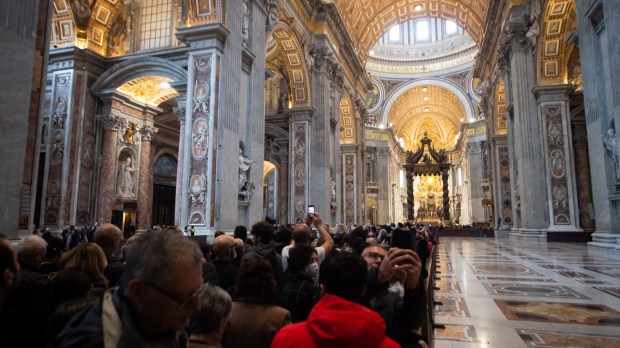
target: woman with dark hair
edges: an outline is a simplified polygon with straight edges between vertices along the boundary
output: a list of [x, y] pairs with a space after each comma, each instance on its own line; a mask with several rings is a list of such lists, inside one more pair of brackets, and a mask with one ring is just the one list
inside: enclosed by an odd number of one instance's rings
[[294, 323], [306, 320], [311, 310], [320, 298], [320, 288], [314, 284], [314, 280], [318, 271], [318, 255], [313, 246], [303, 244], [294, 247], [289, 252], [288, 265], [281, 294], [282, 300], [282, 306], [290, 311], [293, 324]]
[[291, 323], [291, 319], [289, 311], [277, 305], [279, 298], [276, 283], [270, 263], [264, 259], [250, 259], [242, 264], [237, 277], [237, 282], [232, 309], [231, 318], [224, 339], [224, 346], [228, 348], [259, 347], [269, 347], [275, 335], [280, 328]]

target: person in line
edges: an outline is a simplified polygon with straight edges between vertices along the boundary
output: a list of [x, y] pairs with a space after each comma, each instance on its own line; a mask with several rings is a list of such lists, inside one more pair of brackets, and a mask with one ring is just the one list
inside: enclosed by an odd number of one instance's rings
[[201, 298], [201, 309], [191, 317], [189, 330], [190, 334], [189, 341], [189, 348], [223, 348], [221, 343], [226, 327], [231, 315], [232, 307], [232, 300], [230, 295], [220, 287], [210, 285], [206, 283], [204, 292]]
[[301, 348], [337, 347], [376, 347], [381, 348], [400, 347], [396, 342], [385, 336], [385, 323], [379, 314], [359, 304], [366, 285], [367, 271], [366, 264], [356, 254], [342, 252], [325, 260], [320, 268], [320, 285], [323, 296], [312, 310], [307, 320], [281, 329], [276, 336], [271, 346], [273, 348], [286, 348], [290, 347]]
[[290, 311], [293, 324], [294, 323], [306, 320], [311, 310], [320, 298], [320, 291], [319, 286], [315, 285], [314, 278], [318, 273], [318, 257], [315, 248], [309, 245], [300, 244], [289, 250], [289, 257], [288, 268], [285, 274], [284, 284], [281, 293], [281, 302], [283, 307]]
[[[421, 325], [425, 317], [425, 305], [426, 301], [425, 290], [420, 278], [422, 265], [419, 258], [414, 251], [408, 249], [390, 248], [388, 252], [383, 246], [367, 246], [362, 253], [362, 259], [366, 262], [368, 269], [367, 290], [362, 301], [378, 313], [385, 320], [387, 328], [386, 335], [403, 345], [408, 344], [419, 343], [420, 337], [411, 335], [412, 330]], [[404, 293], [402, 298], [398, 292], [390, 291], [390, 283], [399, 277], [404, 279]]]
[[128, 251], [125, 273], [119, 288], [112, 288], [105, 293], [102, 301], [73, 317], [52, 343], [53, 347], [73, 348], [78, 347], [186, 347], [187, 336], [184, 330], [189, 323], [189, 319], [194, 312], [200, 309], [200, 298], [204, 289], [202, 278], [202, 254], [197, 244], [178, 233], [171, 233], [163, 230], [144, 233]]
[[265, 259], [257, 258], [243, 263], [238, 275], [231, 317], [224, 339], [224, 347], [229, 348], [264, 348], [269, 347], [276, 333], [283, 327], [291, 323], [291, 319], [289, 311], [277, 305], [279, 301], [277, 286], [270, 263]]

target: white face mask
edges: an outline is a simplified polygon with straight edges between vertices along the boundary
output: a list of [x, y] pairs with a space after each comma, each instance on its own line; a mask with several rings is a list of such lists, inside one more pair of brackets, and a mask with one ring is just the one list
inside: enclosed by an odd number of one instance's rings
[[318, 263], [315, 262], [310, 264], [305, 268], [305, 273], [311, 277], [316, 277], [317, 274], [319, 269]]

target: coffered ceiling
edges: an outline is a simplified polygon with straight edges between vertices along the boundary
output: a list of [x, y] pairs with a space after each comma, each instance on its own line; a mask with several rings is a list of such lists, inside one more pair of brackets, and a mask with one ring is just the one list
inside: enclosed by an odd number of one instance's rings
[[393, 25], [413, 18], [434, 17], [453, 20], [462, 27], [479, 43], [483, 36], [484, 22], [489, 0], [334, 0], [352, 37], [354, 46], [361, 60], [364, 64], [371, 49], [378, 39], [382, 35]]

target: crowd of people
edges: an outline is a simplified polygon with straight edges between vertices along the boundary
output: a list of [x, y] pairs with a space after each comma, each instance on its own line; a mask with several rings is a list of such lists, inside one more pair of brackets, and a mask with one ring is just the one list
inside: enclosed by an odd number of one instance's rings
[[[425, 338], [416, 333], [426, 315], [426, 297], [424, 281], [428, 274], [425, 267], [434, 241], [433, 231], [424, 226], [396, 224], [377, 226], [325, 226], [318, 212], [307, 216], [305, 223], [279, 226], [270, 221], [256, 222], [249, 230], [244, 226], [237, 226], [231, 235], [218, 230], [211, 244], [196, 242], [177, 226], [158, 228], [124, 238], [120, 229], [112, 224], [103, 224], [87, 231], [82, 238], [72, 225], [59, 238], [44, 230], [21, 239], [15, 249], [4, 236], [0, 235], [0, 347], [7, 347], [285, 347], [426, 347]], [[404, 247], [396, 242], [403, 234], [418, 242]]]

